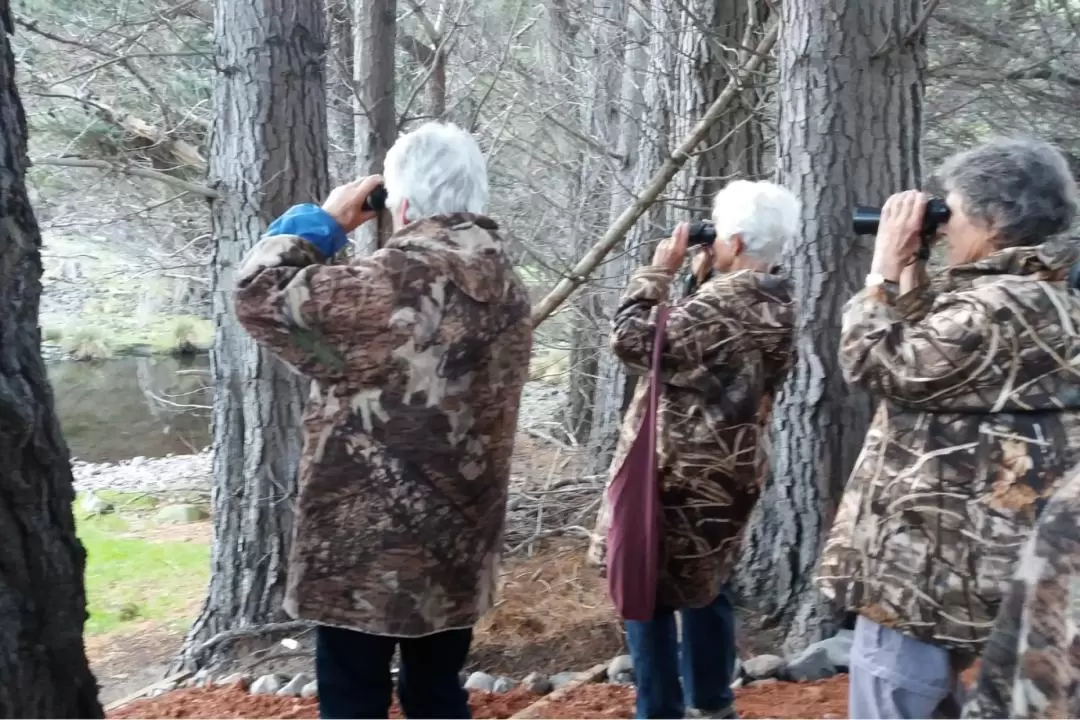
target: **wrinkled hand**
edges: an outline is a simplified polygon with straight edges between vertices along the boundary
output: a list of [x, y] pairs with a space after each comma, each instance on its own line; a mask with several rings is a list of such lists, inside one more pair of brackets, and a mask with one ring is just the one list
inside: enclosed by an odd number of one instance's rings
[[376, 217], [376, 212], [362, 210], [363, 203], [375, 188], [383, 182], [380, 175], [372, 175], [353, 182], [334, 188], [322, 206], [323, 210], [333, 217], [346, 233], [350, 233], [364, 223]]
[[686, 255], [689, 232], [689, 225], [684, 222], [677, 226], [672, 236], [661, 241], [654, 252], [651, 265], [663, 267], [673, 273], [677, 272], [681, 267]]
[[919, 190], [909, 190], [892, 195], [883, 206], [876, 240], [872, 271], [879, 273], [888, 280], [898, 281], [905, 267], [910, 265], [920, 247], [924, 217], [929, 196]]

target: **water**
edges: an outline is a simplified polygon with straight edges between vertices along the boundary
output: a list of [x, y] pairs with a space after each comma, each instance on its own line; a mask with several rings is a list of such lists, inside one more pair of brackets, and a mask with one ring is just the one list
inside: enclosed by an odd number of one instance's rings
[[195, 358], [147, 357], [127, 357], [96, 363], [65, 361], [49, 364], [48, 371], [63, 432], [73, 457], [87, 462], [114, 462], [137, 456], [152, 457], [197, 452], [209, 444], [209, 410], [203, 407], [211, 404], [208, 358], [200, 356]]

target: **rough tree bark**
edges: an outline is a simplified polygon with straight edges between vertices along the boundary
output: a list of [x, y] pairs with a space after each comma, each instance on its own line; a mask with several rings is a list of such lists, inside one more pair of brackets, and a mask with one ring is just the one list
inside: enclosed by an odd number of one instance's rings
[[227, 660], [238, 644], [222, 642], [219, 633], [250, 630], [285, 620], [282, 609], [287, 554], [291, 541], [297, 465], [301, 447], [300, 424], [306, 382], [257, 346], [237, 323], [231, 300], [235, 269], [244, 254], [258, 240], [271, 220], [297, 202], [320, 202], [327, 192], [327, 107], [324, 80], [324, 9], [321, 0], [235, 0], [215, 3], [215, 51], [217, 74], [214, 91], [215, 123], [210, 161], [211, 181], [221, 195], [210, 210], [215, 244], [212, 268], [212, 313], [216, 328], [211, 364], [215, 395], [213, 418], [213, 527], [212, 576], [204, 607], [188, 635], [182, 661], [188, 669]]
[[869, 267], [871, 242], [851, 236], [852, 205], [880, 202], [893, 191], [916, 186], [920, 179], [925, 43], [921, 30], [910, 36], [922, 8], [920, 0], [807, 0], [781, 4], [782, 30], [778, 54], [779, 78], [778, 178], [802, 200], [802, 238], [784, 262], [794, 278], [799, 312], [797, 328], [797, 364], [776, 403], [773, 430], [772, 474], [747, 535], [738, 583], [744, 601], [755, 601], [788, 627], [786, 650], [795, 651], [835, 630], [837, 619], [811, 584], [819, 552], [844, 484], [860, 450], [871, 412], [871, 398], [848, 391], [836, 363], [841, 307], [861, 286]]
[[[358, 111], [355, 117], [354, 135], [357, 175], [368, 175], [382, 172], [386, 154], [397, 137], [397, 118], [395, 96], [395, 49], [397, 0], [354, 0], [353, 30], [354, 34], [354, 74]], [[353, 233], [359, 252], [369, 252], [380, 246], [390, 234], [391, 228], [389, 214], [384, 212], [379, 215], [376, 229], [370, 222]]]
[[326, 0], [328, 49], [326, 68], [326, 91], [328, 99], [328, 122], [329, 170], [332, 185], [338, 185], [355, 180], [357, 173], [354, 133], [356, 100], [353, 91], [354, 51], [353, 24], [353, 0]]
[[88, 667], [83, 641], [86, 604], [84, 584], [85, 550], [76, 536], [72, 506], [74, 494], [68, 447], [61, 434], [40, 350], [39, 309], [42, 267], [40, 231], [26, 191], [25, 178], [28, 165], [26, 116], [15, 83], [15, 64], [9, 41], [13, 28], [9, 0], [0, 0], [0, 218], [0, 380], [0, 574], [0, 717], [99, 718], [104, 715], [97, 698], [97, 684]]

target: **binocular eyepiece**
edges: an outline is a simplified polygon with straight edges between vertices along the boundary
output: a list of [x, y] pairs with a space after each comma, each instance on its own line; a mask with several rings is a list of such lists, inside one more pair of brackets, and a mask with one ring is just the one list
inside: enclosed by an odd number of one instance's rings
[[368, 196], [362, 205], [362, 210], [367, 211], [380, 211], [385, 208], [387, 193], [385, 186], [379, 184]]
[[[939, 228], [949, 220], [951, 212], [944, 200], [939, 198], [931, 198], [928, 202], [924, 216], [922, 232], [922, 245], [918, 254], [919, 259], [926, 260], [929, 256], [929, 243], [935, 236]], [[881, 214], [881, 208], [866, 206], [857, 206], [853, 213], [853, 232], [858, 235], [872, 235], [877, 233], [880, 224]]]

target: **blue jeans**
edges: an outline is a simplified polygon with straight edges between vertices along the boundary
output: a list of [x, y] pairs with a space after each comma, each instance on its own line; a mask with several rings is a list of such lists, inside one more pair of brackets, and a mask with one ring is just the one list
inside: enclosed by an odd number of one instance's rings
[[393, 638], [327, 626], [316, 626], [316, 670], [321, 718], [387, 718], [392, 700], [391, 662], [396, 648], [400, 646], [401, 658], [397, 691], [405, 718], [471, 718], [467, 692], [463, 689], [459, 674], [466, 660], [472, 637], [472, 629], [451, 630], [416, 638]]
[[677, 632], [674, 609], [658, 608], [652, 620], [647, 622], [631, 621], [626, 622], [627, 639], [632, 659], [637, 691], [636, 718], [684, 718], [687, 706], [711, 715], [733, 709], [734, 695], [730, 687], [736, 658], [734, 609], [726, 585], [715, 600], [707, 607], [679, 610], [682, 627], [681, 648]]

